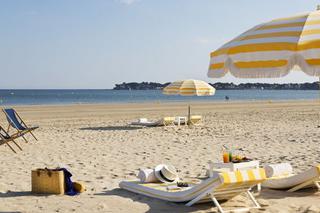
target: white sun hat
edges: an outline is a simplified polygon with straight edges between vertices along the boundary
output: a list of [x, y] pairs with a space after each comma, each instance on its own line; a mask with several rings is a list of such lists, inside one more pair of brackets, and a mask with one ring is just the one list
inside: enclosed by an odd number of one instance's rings
[[157, 165], [154, 170], [155, 175], [159, 181], [166, 183], [171, 182], [177, 182], [179, 179], [178, 175], [176, 171], [175, 167], [171, 166], [173, 165], [159, 164], [161, 165]]

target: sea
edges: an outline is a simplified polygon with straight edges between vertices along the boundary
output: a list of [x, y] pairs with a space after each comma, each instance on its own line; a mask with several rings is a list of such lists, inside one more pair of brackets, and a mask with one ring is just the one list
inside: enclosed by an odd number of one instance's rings
[[226, 101], [226, 97], [228, 97], [230, 101], [271, 101], [294, 100], [313, 100], [320, 98], [320, 91], [316, 90], [217, 90], [214, 96], [206, 96], [202, 97], [192, 96], [181, 96], [177, 95], [171, 96], [162, 94], [161, 90], [102, 90], [104, 89], [96, 90], [73, 90], [0, 90], [0, 105], [3, 106], [26, 105], [51, 105], [74, 104], [126, 103], [157, 102], [169, 102], [200, 101], [208, 101], [217, 102]]

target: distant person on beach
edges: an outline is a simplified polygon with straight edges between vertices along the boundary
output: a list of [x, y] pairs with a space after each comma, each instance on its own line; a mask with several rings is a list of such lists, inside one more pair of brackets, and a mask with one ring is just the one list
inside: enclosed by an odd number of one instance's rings
[[225, 96], [225, 100], [228, 101], [229, 101], [229, 96]]

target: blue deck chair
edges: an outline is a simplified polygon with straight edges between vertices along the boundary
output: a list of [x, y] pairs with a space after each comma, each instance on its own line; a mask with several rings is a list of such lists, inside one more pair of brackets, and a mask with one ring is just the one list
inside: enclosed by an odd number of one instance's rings
[[0, 126], [0, 145], [4, 145], [5, 144], [15, 153], [17, 153], [9, 143], [9, 142], [13, 142], [21, 151], [22, 149], [15, 141], [15, 139], [23, 135], [15, 134], [11, 136]]
[[7, 108], [9, 109], [3, 109], [3, 113], [4, 112], [9, 123], [7, 131], [8, 133], [11, 126], [12, 127], [17, 130], [19, 135], [26, 141], [24, 142], [28, 142], [24, 136], [24, 134], [29, 133], [37, 140], [37, 139], [33, 133], [31, 132], [34, 130], [40, 127], [37, 126], [33, 127], [28, 127], [15, 110], [11, 108]]

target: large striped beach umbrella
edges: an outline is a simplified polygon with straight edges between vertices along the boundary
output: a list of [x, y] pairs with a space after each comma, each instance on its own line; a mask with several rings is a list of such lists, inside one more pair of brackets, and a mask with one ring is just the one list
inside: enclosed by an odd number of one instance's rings
[[[163, 89], [163, 94], [170, 95], [194, 96], [210, 96], [215, 94], [215, 88], [203, 81], [189, 79], [191, 80], [188, 80], [176, 81], [170, 84]], [[190, 104], [188, 107], [188, 125], [190, 122]]]
[[297, 66], [306, 74], [320, 77], [320, 10], [287, 18], [276, 19], [256, 26], [227, 43], [215, 51], [211, 53], [211, 58], [208, 76], [213, 78], [222, 77], [229, 72], [234, 76], [240, 78], [272, 78], [286, 76], [294, 66]]

